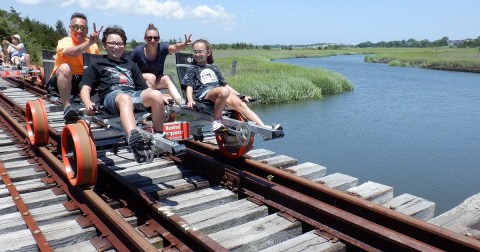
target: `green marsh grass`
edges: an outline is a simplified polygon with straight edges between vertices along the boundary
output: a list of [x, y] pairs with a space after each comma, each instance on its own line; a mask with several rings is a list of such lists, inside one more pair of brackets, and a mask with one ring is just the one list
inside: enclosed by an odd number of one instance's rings
[[[274, 59], [300, 57], [322, 57], [336, 55], [332, 52], [323, 52], [318, 54], [319, 50], [301, 50], [291, 52], [284, 50], [220, 50], [214, 52], [214, 56], [215, 62], [222, 72], [229, 85], [239, 92], [256, 98], [258, 104], [262, 104], [281, 103], [312, 99], [319, 99], [323, 95], [336, 94], [353, 89], [353, 85], [343, 76], [337, 73], [320, 68], [309, 68], [301, 67], [279, 62], [274, 62]], [[176, 77], [175, 67], [173, 62], [167, 62], [165, 72]], [[231, 71], [233, 61], [237, 61], [235, 75], [233, 75]]]
[[458, 48], [441, 47], [437, 48], [393, 48], [378, 50], [377, 54], [366, 56], [365, 61], [373, 63], [386, 63], [392, 66], [406, 66], [437, 69], [472, 72], [480, 72], [480, 57], [478, 48]]
[[[351, 54], [366, 54], [365, 62], [378, 63], [384, 63], [394, 66], [417, 67], [461, 71], [480, 72], [480, 57], [478, 48], [456, 48], [441, 47], [437, 48], [345, 48], [333, 50], [300, 49], [286, 50], [275, 49], [269, 50], [214, 50], [213, 55], [216, 63], [220, 68], [228, 83], [239, 92], [259, 99], [259, 103], [280, 103], [311, 99], [318, 99], [325, 95], [342, 93], [353, 89], [353, 85], [342, 75], [320, 68], [311, 68], [299, 67], [274, 61], [278, 59], [291, 58], [324, 57]], [[175, 62], [174, 57], [169, 56], [166, 63], [166, 73], [176, 77]], [[237, 61], [236, 75], [232, 76], [231, 70], [233, 60]]]

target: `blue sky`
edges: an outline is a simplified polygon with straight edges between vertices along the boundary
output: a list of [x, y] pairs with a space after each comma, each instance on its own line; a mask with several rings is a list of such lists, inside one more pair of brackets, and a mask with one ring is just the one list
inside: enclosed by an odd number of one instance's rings
[[477, 38], [480, 34], [480, 1], [474, 0], [439, 1], [427, 0], [405, 0], [399, 1], [377, 0], [355, 0], [333, 1], [313, 0], [299, 1], [245, 0], [241, 1], [225, 0], [181, 0], [177, 1], [149, 0], [1, 0], [0, 9], [9, 11], [11, 6], [23, 16], [54, 26], [57, 20], [62, 20], [67, 26], [71, 14], [76, 11], [87, 14], [91, 30], [93, 21], [99, 26], [119, 25], [125, 29], [128, 39], [142, 40], [145, 30], [149, 23], [153, 23], [159, 28], [162, 39], [183, 39], [185, 33], [192, 34], [192, 39], [205, 38], [212, 43], [226, 43], [245, 42], [259, 45], [270, 44], [356, 43], [368, 41], [375, 42], [408, 39], [412, 38], [418, 40], [427, 39], [431, 41], [447, 36], [451, 39]]

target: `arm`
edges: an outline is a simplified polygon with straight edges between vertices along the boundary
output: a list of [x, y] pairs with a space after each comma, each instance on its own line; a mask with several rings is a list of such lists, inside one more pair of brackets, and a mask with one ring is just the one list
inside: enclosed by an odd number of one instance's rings
[[88, 39], [85, 42], [79, 45], [66, 48], [64, 51], [64, 55], [68, 56], [69, 57], [74, 57], [82, 55], [82, 53], [86, 51], [90, 46], [96, 43], [95, 41]]
[[23, 43], [19, 43], [18, 45], [15, 45], [7, 40], [6, 41], [9, 45], [10, 46], [16, 50], [19, 51], [23, 49], [24, 49], [24, 47]]
[[81, 99], [85, 106], [88, 112], [89, 111], [93, 111], [94, 109], [94, 104], [91, 100], [90, 97], [91, 87], [87, 85], [83, 85], [81, 89], [80, 94]]
[[140, 70], [136, 64], [132, 62], [132, 66], [131, 70], [132, 74], [132, 78], [134, 82], [135, 88], [137, 88], [139, 90], [144, 90], [148, 88], [149, 88]]
[[191, 34], [187, 37], [186, 33], [185, 35], [185, 41], [182, 43], [177, 43], [174, 45], [170, 45], [168, 49], [169, 49], [169, 54], [173, 54], [179, 51], [184, 50], [189, 44], [190, 46], [192, 42], [191, 39], [192, 34]]
[[187, 108], [193, 108], [193, 105], [196, 103], [193, 100], [193, 88], [191, 86], [187, 86], [186, 90], [187, 102]]
[[91, 33], [86, 41], [76, 46], [69, 47], [64, 49], [64, 55], [68, 56], [69, 57], [74, 57], [82, 55], [82, 53], [86, 51], [92, 45], [97, 43], [99, 36], [99, 35], [103, 28], [103, 25], [98, 32], [96, 29], [96, 26], [94, 22], [93, 24], [94, 28], [94, 32]]

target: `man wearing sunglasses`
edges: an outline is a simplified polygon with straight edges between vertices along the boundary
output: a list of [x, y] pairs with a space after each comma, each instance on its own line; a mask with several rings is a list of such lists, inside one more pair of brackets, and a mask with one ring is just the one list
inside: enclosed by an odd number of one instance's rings
[[71, 106], [70, 97], [79, 95], [79, 86], [84, 71], [83, 66], [83, 53], [99, 54], [99, 50], [97, 44], [98, 38], [103, 26], [97, 31], [95, 24], [93, 22], [94, 31], [87, 36], [88, 30], [88, 24], [86, 14], [76, 12], [72, 14], [69, 27], [70, 36], [62, 38], [58, 43], [56, 50], [55, 65], [51, 74], [51, 78], [47, 84], [47, 89], [48, 93], [59, 97], [64, 107], [64, 117], [65, 123], [70, 123], [75, 121], [78, 116], [78, 112]]
[[[185, 49], [189, 45], [192, 43], [191, 38], [191, 33], [189, 36], [185, 35], [185, 41], [182, 43], [177, 43], [173, 45], [169, 45], [168, 43], [160, 43], [160, 37], [158, 29], [153, 24], [149, 24], [144, 37], [146, 44], [137, 46], [130, 55], [130, 59], [138, 65], [147, 84], [151, 89], [168, 89], [170, 95], [178, 105], [182, 102], [181, 97], [171, 77], [164, 74], [164, 67], [166, 56]], [[170, 97], [164, 95], [165, 99], [170, 99]]]

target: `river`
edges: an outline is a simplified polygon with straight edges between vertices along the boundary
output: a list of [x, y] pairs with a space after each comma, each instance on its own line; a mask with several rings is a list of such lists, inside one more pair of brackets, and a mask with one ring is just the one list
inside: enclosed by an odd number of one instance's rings
[[301, 162], [313, 162], [327, 167], [327, 174], [338, 172], [357, 177], [360, 183], [371, 181], [394, 187], [394, 197], [408, 192], [436, 203], [435, 216], [453, 208], [469, 197], [480, 191], [480, 74], [442, 71], [407, 67], [392, 67], [384, 64], [364, 63], [364, 55], [348, 55], [323, 58], [305, 58], [280, 60], [283, 62], [308, 67], [320, 67], [344, 74], [354, 85], [354, 90], [337, 95], [329, 96], [322, 99], [277, 105], [258, 105], [253, 108], [266, 123], [280, 122], [284, 125], [286, 137], [264, 142], [260, 137], [256, 137], [255, 148], [264, 148], [296, 158]]

